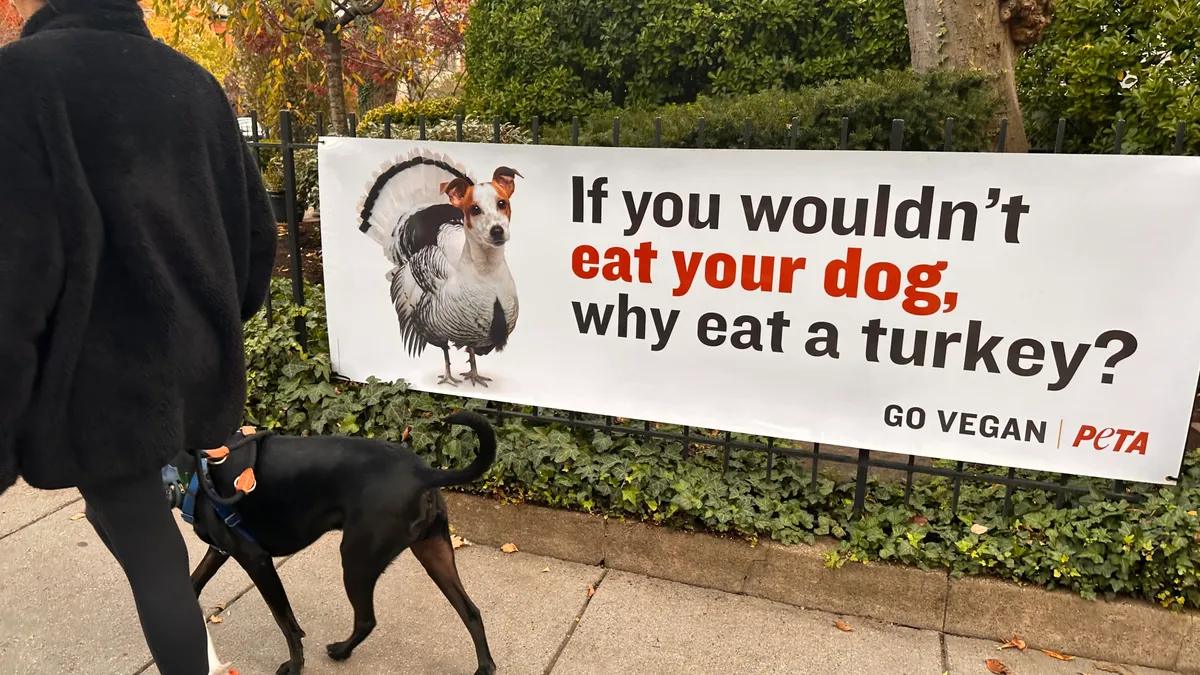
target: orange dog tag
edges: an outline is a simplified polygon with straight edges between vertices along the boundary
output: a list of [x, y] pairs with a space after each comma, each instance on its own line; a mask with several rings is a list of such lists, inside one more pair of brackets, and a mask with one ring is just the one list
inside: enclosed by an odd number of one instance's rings
[[256, 433], [256, 428], [252, 426], [247, 425], [240, 428], [241, 434], [245, 437], [251, 436]]
[[227, 458], [230, 453], [228, 446], [222, 446], [218, 448], [204, 451], [206, 456], [212, 464], [217, 465], [221, 464]]
[[234, 482], [235, 489], [247, 494], [253, 491], [256, 486], [256, 478], [252, 468], [248, 468], [242, 472]]

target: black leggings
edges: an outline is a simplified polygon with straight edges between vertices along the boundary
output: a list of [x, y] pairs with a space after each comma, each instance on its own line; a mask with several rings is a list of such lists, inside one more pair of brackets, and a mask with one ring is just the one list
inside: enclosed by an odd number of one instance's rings
[[190, 581], [188, 554], [184, 540], [167, 504], [160, 475], [154, 474], [142, 478], [79, 488], [86, 502], [86, 516], [106, 546], [122, 567], [131, 587], [145, 639], [162, 675], [208, 675], [208, 643], [204, 618]]

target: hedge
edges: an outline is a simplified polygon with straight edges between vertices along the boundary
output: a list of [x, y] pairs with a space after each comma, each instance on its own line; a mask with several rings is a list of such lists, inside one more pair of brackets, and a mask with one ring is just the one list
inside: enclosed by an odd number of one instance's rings
[[[1174, 609], [1200, 607], [1200, 517], [1200, 451], [1188, 452], [1178, 488], [1141, 486], [1142, 503], [1105, 501], [1095, 490], [1056, 509], [1053, 496], [1039, 491], [1015, 490], [1012, 518], [1003, 515], [1004, 486], [966, 483], [957, 488], [945, 478], [918, 479], [912, 486], [910, 507], [905, 505], [905, 485], [871, 476], [862, 517], [852, 518], [853, 483], [827, 473], [811, 488], [810, 473], [802, 462], [777, 458], [768, 481], [765, 452], [734, 451], [723, 474], [721, 448], [697, 445], [684, 457], [677, 444], [561, 425], [537, 426], [510, 419], [498, 425], [499, 457], [485, 479], [465, 489], [503, 499], [613, 516], [749, 539], [769, 538], [790, 545], [828, 534], [841, 542], [827, 563], [883, 559], [927, 568], [947, 568], [955, 575], [985, 575], [1074, 591], [1086, 597], [1128, 595], [1153, 600]], [[352, 434], [395, 440], [412, 424], [415, 448], [435, 467], [462, 466], [474, 456], [474, 441], [465, 429], [446, 430], [441, 419], [456, 407], [477, 407], [483, 403], [410, 391], [403, 382], [355, 384], [338, 380], [331, 371], [322, 288], [310, 285], [306, 308], [291, 304], [287, 282], [278, 279], [273, 290], [273, 325], [262, 314], [247, 324], [246, 350], [249, 367], [247, 423], [291, 434]], [[306, 320], [311, 348], [306, 354], [295, 342], [291, 328], [297, 316]], [[1105, 481], [1078, 481], [1100, 490]], [[956, 515], [951, 506], [957, 490], [959, 508]], [[1003, 475], [1004, 469], [982, 469]]]
[[[579, 142], [583, 145], [613, 145], [613, 117], [620, 117], [620, 143], [624, 146], [652, 146], [655, 118], [660, 118], [662, 147], [697, 147], [698, 121], [704, 118], [703, 147], [734, 148], [743, 146], [746, 119], [751, 120], [751, 147], [778, 148], [833, 149], [839, 144], [843, 116], [850, 119], [849, 149], [888, 150], [892, 119], [904, 119], [904, 150], [932, 150], [944, 147], [944, 119], [953, 117], [954, 150], [990, 150], [987, 125], [998, 113], [1000, 108], [984, 76], [978, 73], [934, 73], [920, 76], [910, 71], [884, 71], [868, 79], [857, 79], [810, 87], [792, 92], [775, 90], [734, 97], [701, 96], [697, 102], [645, 110], [607, 110], [582, 119]], [[570, 122], [548, 127], [542, 135], [546, 143], [568, 144], [571, 138]]]
[[1126, 119], [1123, 150], [1128, 153], [1163, 154], [1172, 151], [1178, 122], [1187, 123], [1187, 152], [1200, 154], [1200, 22], [1200, 4], [1194, 0], [1057, 0], [1055, 17], [1041, 41], [1020, 60], [1017, 73], [1027, 131], [1034, 146], [1052, 149], [1059, 117], [1069, 122], [1064, 150], [1068, 152], [1113, 152], [1116, 119]]
[[385, 117], [390, 117], [394, 125], [416, 125], [422, 116], [426, 117], [427, 125], [454, 118], [466, 109], [457, 97], [423, 99], [413, 102], [383, 105], [370, 110], [363, 114], [360, 121], [360, 127], [364, 125], [376, 125], [381, 126]]
[[541, 115], [548, 120], [563, 119], [603, 107], [646, 107], [671, 102], [690, 102], [704, 94], [746, 94], [770, 88], [790, 89], [834, 79], [866, 75], [882, 69], [905, 67], [910, 58], [903, 0], [816, 0], [800, 3], [784, 0], [715, 0], [699, 3], [688, 0], [617, 0], [581, 3], [574, 0], [489, 0], [472, 4], [466, 36], [467, 102], [472, 111], [503, 116], [510, 121]]

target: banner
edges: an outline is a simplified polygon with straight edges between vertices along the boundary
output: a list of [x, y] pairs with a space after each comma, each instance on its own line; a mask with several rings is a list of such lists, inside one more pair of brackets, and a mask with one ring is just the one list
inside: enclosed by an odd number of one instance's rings
[[319, 150], [323, 254], [333, 366], [349, 379], [403, 380], [424, 391], [932, 457], [1158, 483], [1172, 483], [1179, 468], [1200, 366], [1200, 159], [1180, 157], [589, 148], [325, 138]]

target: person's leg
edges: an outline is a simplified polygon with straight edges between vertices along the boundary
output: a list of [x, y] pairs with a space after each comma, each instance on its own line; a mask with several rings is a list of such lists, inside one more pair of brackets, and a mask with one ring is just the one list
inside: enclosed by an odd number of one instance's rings
[[209, 673], [209, 639], [201, 610], [191, 586], [186, 545], [165, 499], [160, 475], [156, 473], [142, 478], [79, 488], [87, 504], [88, 519], [123, 569], [130, 584], [146, 641], [162, 675], [205, 675]]

